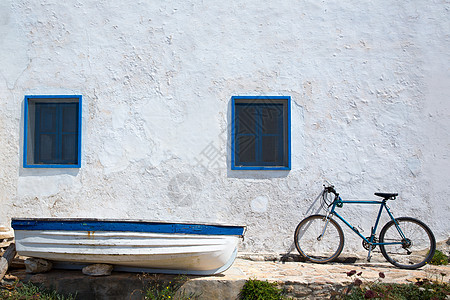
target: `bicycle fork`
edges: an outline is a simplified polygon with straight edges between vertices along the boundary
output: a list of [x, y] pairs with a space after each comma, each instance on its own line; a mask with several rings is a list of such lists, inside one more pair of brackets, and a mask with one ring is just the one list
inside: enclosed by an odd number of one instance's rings
[[330, 218], [330, 213], [327, 213], [326, 218], [326, 222], [325, 224], [322, 232], [317, 238], [318, 241], [322, 241], [321, 240], [324, 235], [328, 224], [331, 217]]

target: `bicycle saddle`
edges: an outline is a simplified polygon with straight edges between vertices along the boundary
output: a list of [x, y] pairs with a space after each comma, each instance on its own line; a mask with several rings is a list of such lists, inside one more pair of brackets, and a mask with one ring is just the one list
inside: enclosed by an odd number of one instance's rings
[[397, 195], [398, 197], [398, 193], [374, 193], [374, 195], [381, 197], [383, 197], [385, 199], [390, 199], [394, 200]]

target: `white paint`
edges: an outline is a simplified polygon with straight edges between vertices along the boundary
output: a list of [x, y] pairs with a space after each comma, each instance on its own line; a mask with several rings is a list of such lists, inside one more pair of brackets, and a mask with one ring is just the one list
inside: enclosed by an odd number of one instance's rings
[[123, 147], [116, 147], [121, 144], [121, 140], [116, 140], [112, 139], [110, 140], [105, 140], [102, 151], [99, 157], [100, 162], [104, 168], [105, 174], [109, 174], [115, 172], [119, 172], [124, 170], [128, 167], [129, 163], [123, 152]]
[[81, 188], [81, 186], [76, 178], [72, 176], [63, 174], [64, 175], [44, 176], [27, 176], [19, 177], [17, 185], [18, 189], [18, 198], [31, 197], [47, 197], [55, 195], [62, 191], [66, 189]]
[[267, 212], [267, 209], [269, 201], [268, 197], [264, 196], [258, 196], [251, 201], [251, 208], [253, 212], [259, 213], [263, 213]]
[[129, 117], [129, 109], [127, 105], [123, 103], [122, 103], [118, 105], [113, 105], [110, 107], [112, 116], [112, 128], [115, 130], [121, 129], [125, 127], [125, 123], [126, 121]]
[[[243, 223], [249, 226], [242, 250], [259, 252], [287, 252], [292, 242], [292, 232], [302, 216], [317, 211], [316, 197], [325, 179], [332, 180], [344, 198], [373, 199], [375, 191], [398, 192], [401, 197], [391, 205], [396, 215], [408, 215], [422, 219], [432, 228], [438, 240], [449, 238], [449, 223], [450, 203], [441, 197], [450, 193], [448, 150], [450, 146], [450, 70], [449, 6], [442, 1], [370, 2], [328, 1], [279, 2], [173, 1], [44, 1], [9, 0], [0, 4], [0, 203], [0, 224], [8, 225], [12, 216], [101, 217]], [[292, 171], [230, 171], [230, 100], [232, 95], [288, 95], [292, 97]], [[22, 169], [23, 96], [30, 94], [83, 94], [83, 145], [81, 170]], [[346, 205], [346, 213], [368, 232], [372, 223], [370, 207], [354, 208]], [[361, 251], [360, 243], [347, 234], [345, 251]]]
[[9, 89], [13, 89], [19, 76], [23, 73], [29, 63], [29, 58], [27, 52], [28, 48], [27, 46], [29, 41], [25, 37], [26, 34], [21, 27], [12, 8], [13, 1], [5, 0], [0, 3], [0, 74], [2, 78], [6, 83]]
[[409, 169], [414, 176], [416, 176], [420, 173], [421, 169], [421, 160], [417, 157], [412, 157], [408, 159], [407, 158], [407, 162], [406, 160]]

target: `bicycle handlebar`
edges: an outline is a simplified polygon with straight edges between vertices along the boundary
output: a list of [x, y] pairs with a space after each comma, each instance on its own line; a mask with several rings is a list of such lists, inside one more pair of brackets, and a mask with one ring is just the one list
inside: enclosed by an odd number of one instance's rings
[[335, 194], [335, 195], [339, 195], [338, 194], [335, 189], [333, 185], [326, 186], [324, 183], [323, 187], [324, 185], [324, 191]]

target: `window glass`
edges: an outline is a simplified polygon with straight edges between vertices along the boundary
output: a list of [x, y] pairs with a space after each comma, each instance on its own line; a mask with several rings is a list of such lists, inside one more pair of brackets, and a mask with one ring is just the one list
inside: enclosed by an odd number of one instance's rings
[[239, 160], [241, 161], [250, 163], [251, 162], [256, 162], [256, 140], [254, 136], [240, 136], [238, 139], [238, 146]]
[[24, 167], [80, 167], [81, 128], [80, 124], [81, 120], [81, 96], [25, 96], [25, 110]]
[[232, 169], [290, 169], [290, 146], [289, 135], [290, 131], [289, 127], [290, 121], [290, 97], [242, 97], [234, 96], [232, 99], [233, 108], [232, 113]]

